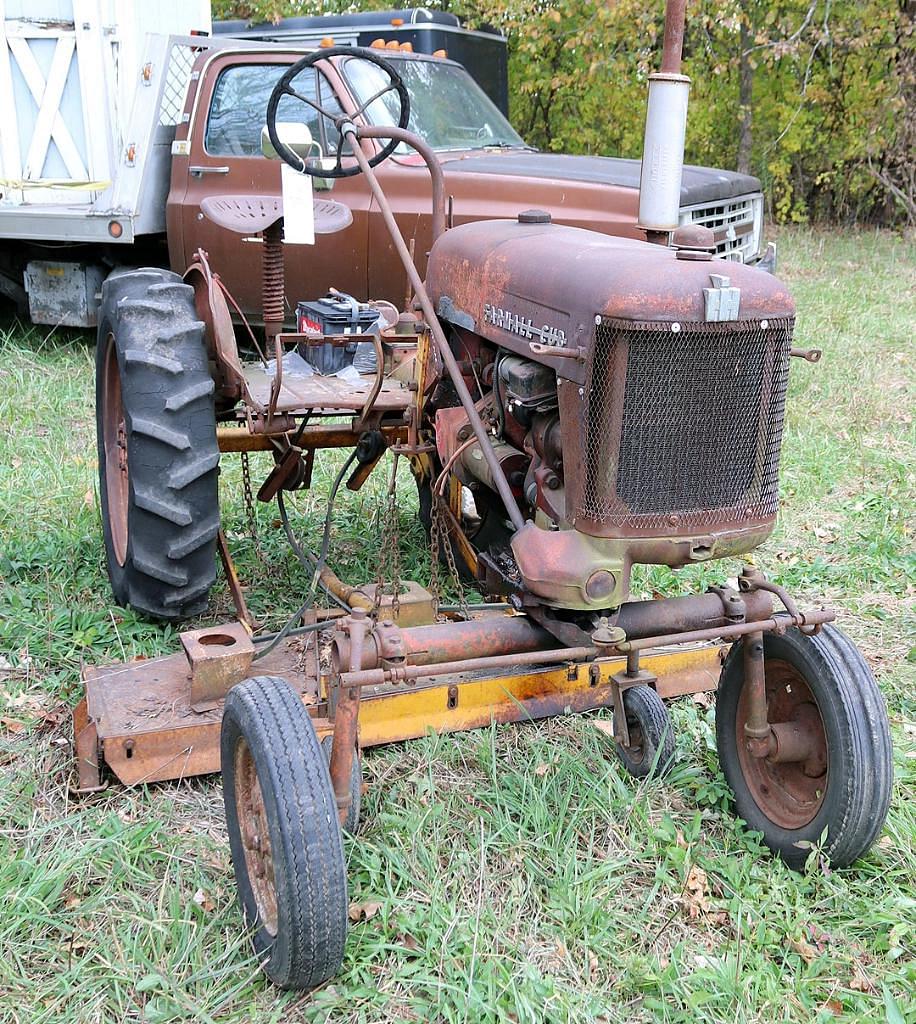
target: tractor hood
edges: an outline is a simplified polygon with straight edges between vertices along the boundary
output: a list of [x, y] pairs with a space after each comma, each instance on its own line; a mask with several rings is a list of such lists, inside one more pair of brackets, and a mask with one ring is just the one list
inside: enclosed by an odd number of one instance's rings
[[[464, 156], [451, 159], [440, 153], [445, 169], [478, 174], [491, 174], [538, 179], [611, 185], [639, 190], [641, 161], [634, 159], [554, 154], [513, 150]], [[689, 165], [684, 165], [681, 185], [681, 206], [719, 201], [761, 191], [761, 182], [755, 177], [725, 170]]]
[[[590, 347], [597, 316], [644, 323], [703, 323], [709, 320], [706, 289], [730, 288], [732, 320], [755, 320], [794, 317], [794, 304], [785, 285], [773, 275], [738, 263], [717, 259], [697, 261], [678, 258], [674, 249], [630, 239], [606, 236], [582, 229], [552, 224], [504, 220], [472, 223], [450, 229], [436, 241], [429, 258], [426, 285], [441, 319], [476, 332], [494, 343], [532, 358], [532, 341], [572, 352]], [[585, 383], [585, 368], [583, 360], [543, 352], [533, 357], [552, 366], [563, 378]]]

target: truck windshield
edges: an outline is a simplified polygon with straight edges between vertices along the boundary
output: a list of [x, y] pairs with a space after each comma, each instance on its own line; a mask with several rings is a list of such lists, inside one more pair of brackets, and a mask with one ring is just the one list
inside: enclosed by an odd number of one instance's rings
[[[522, 147], [526, 145], [498, 109], [462, 67], [434, 60], [401, 59], [394, 63], [408, 90], [411, 106], [408, 128], [422, 138], [437, 151], [475, 149], [490, 146]], [[388, 83], [388, 77], [382, 69], [364, 60], [350, 59], [345, 64], [344, 75], [360, 103], [366, 102]], [[392, 125], [398, 123], [399, 101], [396, 92], [388, 92], [367, 107], [368, 120], [377, 125]], [[400, 146], [398, 152], [411, 152], [410, 147]]]

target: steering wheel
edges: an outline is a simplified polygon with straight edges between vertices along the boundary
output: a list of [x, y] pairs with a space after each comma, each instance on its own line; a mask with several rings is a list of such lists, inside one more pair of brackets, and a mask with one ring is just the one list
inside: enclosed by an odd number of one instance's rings
[[[355, 118], [364, 113], [373, 102], [389, 92], [396, 92], [400, 101], [399, 129], [406, 128], [409, 120], [410, 108], [409, 95], [402, 79], [391, 63], [381, 58], [372, 50], [347, 47], [333, 47], [317, 50], [291, 65], [274, 87], [267, 105], [266, 120], [268, 135], [275, 150], [282, 160], [298, 171], [320, 178], [341, 178], [360, 174], [360, 166], [345, 167], [341, 165], [342, 150], [345, 140], [353, 133], [340, 130], [345, 124], [353, 124]], [[297, 91], [291, 83], [299, 74], [321, 61], [334, 56], [351, 56], [375, 64], [388, 75], [389, 83], [362, 103], [353, 114], [337, 114], [327, 111], [316, 101]], [[279, 138], [276, 127], [278, 107], [281, 100], [287, 94], [311, 107], [334, 124], [340, 134], [334, 167], [329, 169], [319, 166], [310, 166]], [[374, 156], [367, 162], [373, 168], [391, 155], [400, 143], [393, 138]]]

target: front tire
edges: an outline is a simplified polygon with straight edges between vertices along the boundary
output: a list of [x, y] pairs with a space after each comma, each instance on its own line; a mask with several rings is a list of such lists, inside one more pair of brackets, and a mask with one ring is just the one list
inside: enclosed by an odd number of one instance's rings
[[673, 726], [666, 706], [656, 691], [649, 686], [641, 684], [624, 689], [622, 696], [622, 701], [626, 717], [630, 741], [630, 745], [626, 748], [620, 743], [615, 743], [616, 753], [628, 772], [635, 778], [645, 778], [653, 774], [656, 778], [664, 775], [674, 766], [676, 751]]
[[103, 283], [97, 346], [96, 403], [100, 497], [107, 566], [115, 600], [157, 619], [180, 620], [204, 612], [215, 577], [215, 551], [219, 520], [218, 497], [218, 451], [212, 380], [209, 373], [203, 325], [196, 317], [193, 289], [168, 270], [146, 269], [115, 273]]
[[308, 713], [287, 681], [277, 677], [255, 677], [235, 686], [227, 697], [221, 726], [221, 761], [225, 812], [239, 898], [255, 951], [268, 977], [283, 989], [310, 990], [337, 974], [342, 964], [347, 927], [348, 900], [345, 862], [337, 807], [325, 756]]
[[751, 829], [762, 832], [765, 844], [793, 868], [803, 868], [812, 844], [817, 844], [826, 829], [824, 852], [834, 867], [847, 866], [866, 853], [881, 832], [890, 803], [893, 775], [892, 753], [888, 719], [880, 691], [861, 653], [839, 629], [826, 624], [816, 636], [806, 636], [792, 628], [783, 635], [764, 634], [764, 664], [769, 723], [791, 723], [811, 737], [807, 761], [775, 763], [768, 758], [754, 758], [747, 749], [744, 731], [748, 710], [742, 642], [734, 644], [723, 666], [716, 705], [716, 734], [720, 765], [733, 792], [736, 812]]

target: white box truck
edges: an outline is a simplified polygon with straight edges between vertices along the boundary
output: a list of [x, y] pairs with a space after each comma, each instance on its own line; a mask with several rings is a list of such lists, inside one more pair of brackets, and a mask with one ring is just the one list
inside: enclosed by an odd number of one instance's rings
[[[91, 326], [96, 322], [94, 297], [106, 272], [98, 257], [98, 243], [128, 244], [164, 233], [171, 145], [182, 114], [192, 64], [210, 29], [210, 0], [0, 0], [0, 291], [28, 309], [35, 322]], [[12, 248], [30, 245], [24, 275]], [[69, 246], [68, 261], [59, 261], [61, 243]], [[40, 245], [47, 246], [47, 260], [40, 259]], [[87, 245], [84, 261], [75, 247]]]

